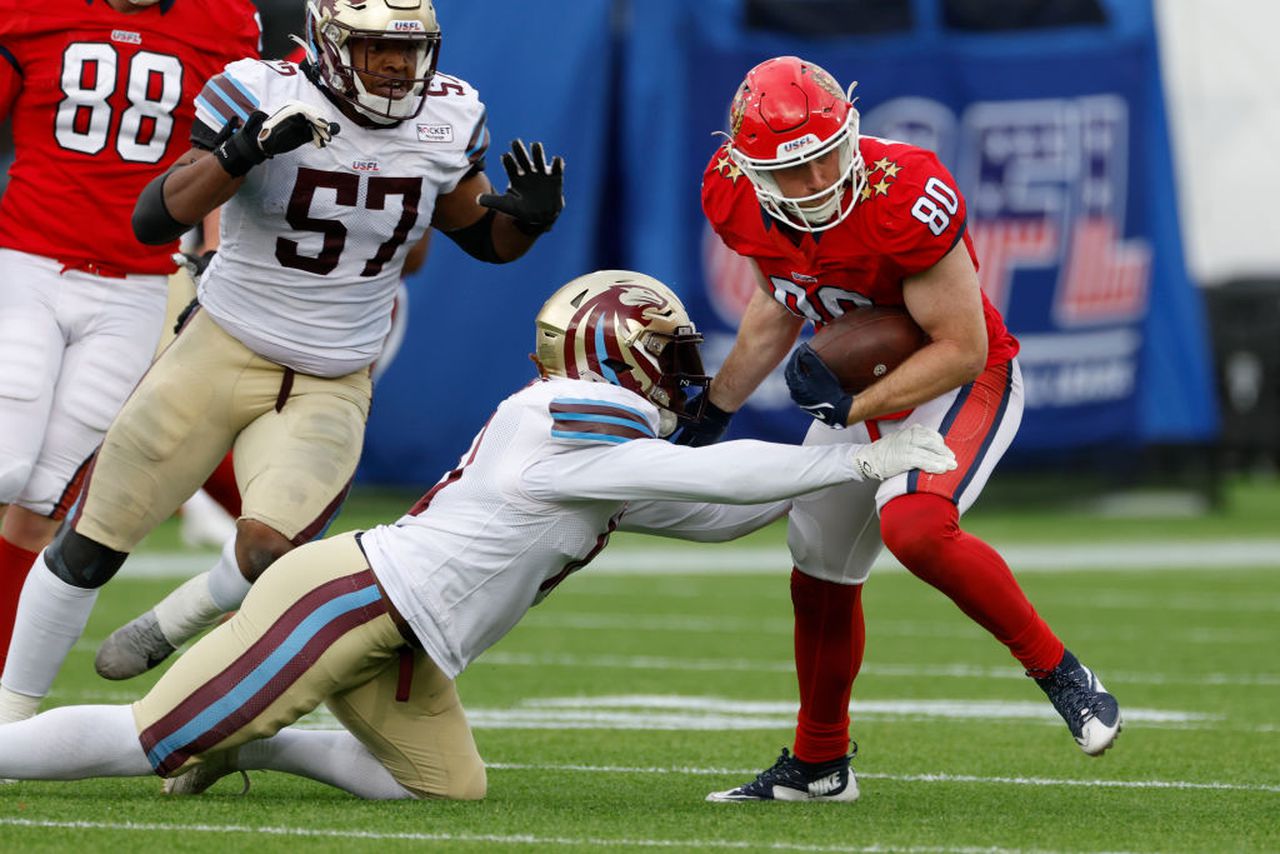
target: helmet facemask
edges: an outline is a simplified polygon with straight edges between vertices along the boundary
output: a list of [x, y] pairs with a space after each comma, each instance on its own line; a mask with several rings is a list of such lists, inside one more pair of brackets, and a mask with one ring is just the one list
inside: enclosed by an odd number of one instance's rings
[[[392, 124], [415, 117], [422, 109], [428, 87], [435, 73], [441, 38], [430, 0], [374, 0], [356, 7], [344, 0], [309, 0], [307, 7], [307, 49], [326, 88], [371, 120], [381, 124]], [[368, 68], [368, 47], [375, 42], [411, 51], [410, 72], [407, 76], [389, 76]], [[369, 91], [361, 74], [375, 79], [378, 90], [385, 81], [387, 91]]]
[[697, 420], [704, 394], [692, 412], [687, 406], [691, 388], [705, 388], [711, 380], [704, 372], [698, 347], [702, 339], [676, 296], [664, 285], [651, 277], [627, 271], [598, 271], [574, 280], [553, 295], [538, 314], [537, 361], [545, 374], [608, 383], [626, 388], [649, 399], [659, 410], [659, 435], [668, 436], [681, 421]]
[[[778, 145], [775, 158], [752, 158], [731, 142], [730, 154], [754, 188], [758, 200], [767, 213], [795, 229], [810, 232], [820, 232], [832, 228], [848, 217], [860, 197], [866, 182], [865, 168], [859, 145], [859, 114], [852, 104], [851, 97], [855, 83], [850, 86], [845, 97], [850, 99], [847, 118], [841, 128], [827, 140], [821, 140], [812, 132]], [[810, 195], [798, 197], [784, 195], [774, 176], [778, 171], [811, 162], [833, 151], [837, 151], [839, 172], [837, 179], [830, 186]]]

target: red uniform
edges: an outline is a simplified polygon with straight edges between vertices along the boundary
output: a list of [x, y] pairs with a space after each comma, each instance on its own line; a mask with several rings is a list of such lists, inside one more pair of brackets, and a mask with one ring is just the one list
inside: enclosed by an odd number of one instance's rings
[[16, 156], [0, 206], [0, 246], [52, 258], [79, 269], [108, 274], [172, 272], [174, 246], [143, 246], [133, 237], [130, 221], [135, 201], [145, 185], [188, 149], [194, 98], [206, 81], [234, 59], [259, 55], [260, 25], [250, 0], [167, 0], [126, 15], [101, 0], [47, 0], [37, 3], [0, 0], [0, 120], [12, 113]]
[[[808, 233], [789, 228], [763, 211], [752, 186], [729, 156], [727, 144], [713, 155], [702, 180], [703, 212], [727, 247], [755, 261], [773, 288], [773, 296], [789, 310], [819, 326], [857, 305], [903, 305], [903, 280], [933, 267], [962, 239], [977, 268], [977, 257], [965, 226], [965, 204], [951, 175], [932, 152], [904, 143], [863, 136], [858, 141], [868, 175], [863, 195], [843, 222], [824, 232]], [[1018, 343], [1005, 326], [1001, 315], [982, 295], [988, 338], [988, 366], [1006, 362], [1018, 353]]]

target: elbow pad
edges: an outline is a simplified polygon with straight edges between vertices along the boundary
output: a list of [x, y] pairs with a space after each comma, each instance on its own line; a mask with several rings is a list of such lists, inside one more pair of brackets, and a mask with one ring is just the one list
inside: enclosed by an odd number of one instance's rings
[[444, 234], [468, 254], [477, 259], [489, 263], [504, 263], [506, 259], [501, 258], [497, 253], [493, 241], [492, 230], [496, 212], [490, 208], [481, 218], [471, 225], [454, 231], [443, 232]]
[[138, 241], [146, 245], [163, 245], [176, 240], [193, 226], [175, 220], [164, 203], [163, 188], [168, 173], [149, 182], [139, 196], [132, 215], [132, 229]]

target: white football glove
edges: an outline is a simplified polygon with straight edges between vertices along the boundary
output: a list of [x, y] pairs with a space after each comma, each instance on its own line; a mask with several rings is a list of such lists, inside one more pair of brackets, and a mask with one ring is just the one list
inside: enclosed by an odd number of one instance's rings
[[864, 480], [885, 480], [913, 469], [919, 469], [930, 474], [940, 474], [956, 469], [957, 462], [954, 454], [937, 431], [919, 424], [912, 424], [906, 428], [867, 445], [862, 445], [853, 455], [853, 461]]

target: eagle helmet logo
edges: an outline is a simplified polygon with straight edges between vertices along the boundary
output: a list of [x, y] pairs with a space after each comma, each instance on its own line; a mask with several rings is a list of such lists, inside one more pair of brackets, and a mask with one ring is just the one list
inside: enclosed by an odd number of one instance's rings
[[702, 339], [677, 296], [662, 282], [638, 272], [605, 269], [572, 280], [549, 298], [536, 317], [536, 360], [545, 375], [610, 383], [628, 389], [650, 400], [660, 409], [659, 435], [669, 435], [681, 420], [696, 420], [700, 412], [685, 409], [690, 388], [705, 388], [711, 379], [704, 372], [698, 347]]

